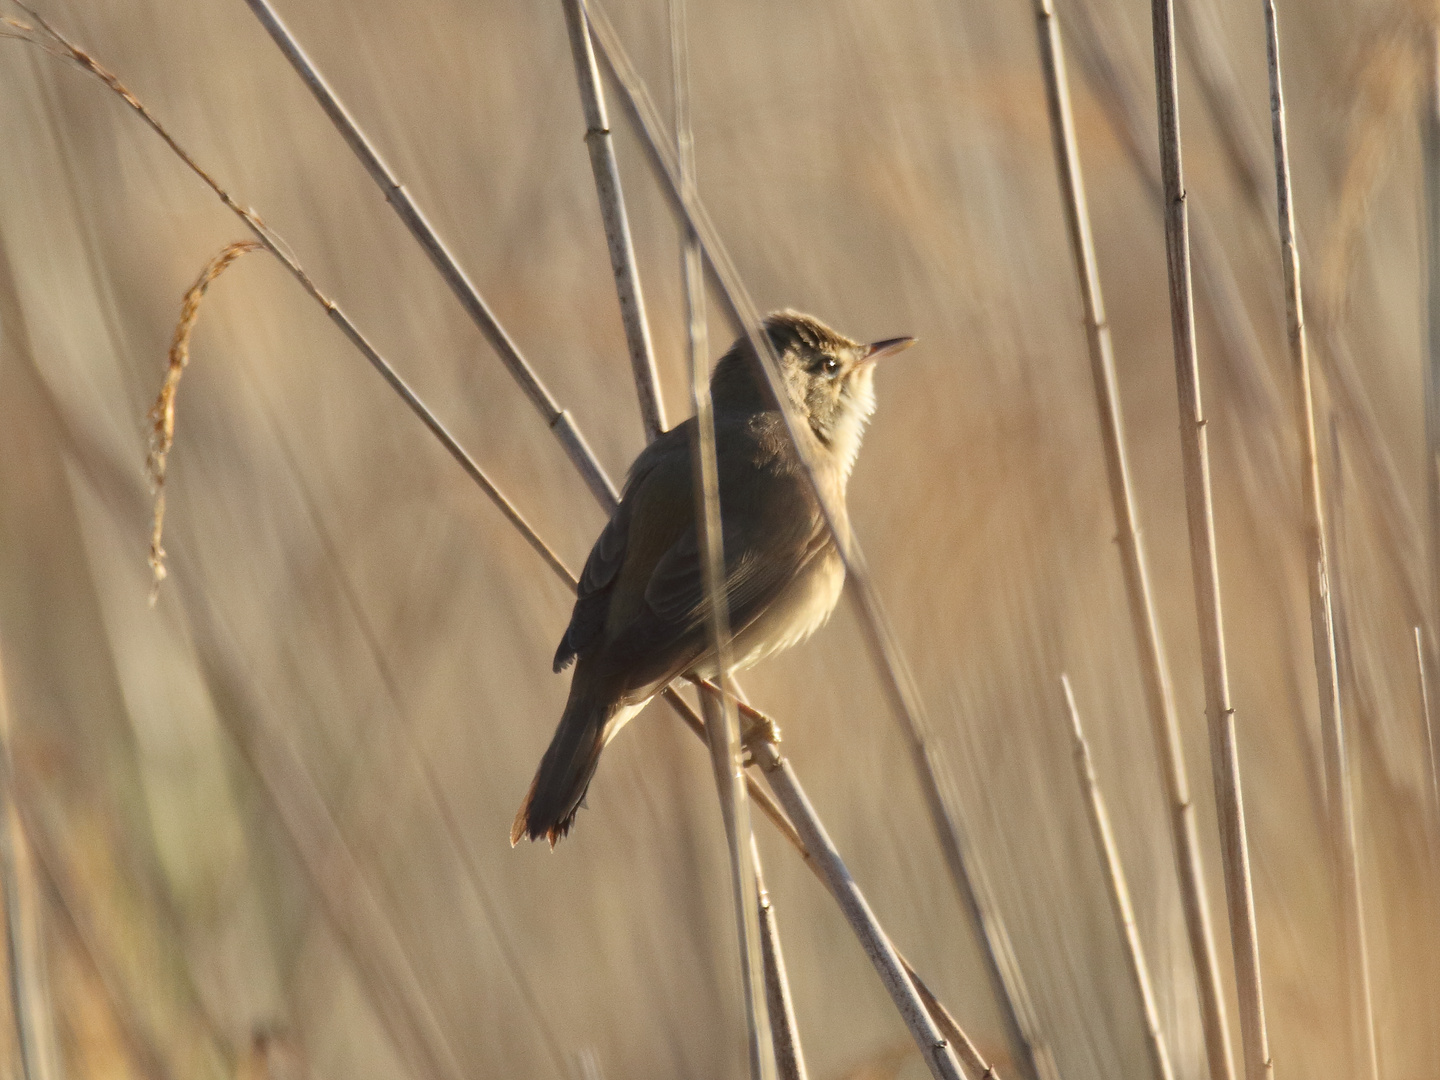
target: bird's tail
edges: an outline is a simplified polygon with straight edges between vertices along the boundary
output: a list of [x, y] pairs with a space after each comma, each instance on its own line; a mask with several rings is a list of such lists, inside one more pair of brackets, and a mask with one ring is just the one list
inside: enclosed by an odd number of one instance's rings
[[609, 733], [607, 729], [619, 708], [609, 687], [594, 688], [582, 685], [578, 672], [566, 707], [552, 740], [539, 765], [531, 786], [513, 822], [510, 837], [512, 848], [524, 837], [534, 840], [545, 837], [552, 848], [569, 830], [597, 768], [599, 757]]

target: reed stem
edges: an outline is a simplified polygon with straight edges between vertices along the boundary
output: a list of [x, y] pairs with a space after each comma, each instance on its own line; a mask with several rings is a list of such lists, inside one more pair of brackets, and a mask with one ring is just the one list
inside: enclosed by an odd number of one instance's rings
[[1275, 0], [1263, 0], [1280, 242], [1286, 302], [1288, 344], [1294, 373], [1296, 422], [1300, 437], [1306, 563], [1311, 615], [1312, 642], [1319, 696], [1320, 725], [1328, 795], [1328, 828], [1344, 942], [1342, 973], [1350, 1008], [1353, 1074], [1378, 1079], [1378, 1061], [1350, 774], [1340, 694], [1332, 597], [1332, 575], [1326, 543], [1324, 502], [1320, 484], [1316, 431], [1293, 201]]
[[666, 429], [663, 404], [640, 280], [600, 78], [587, 21], [579, 0], [562, 0], [586, 125], [585, 139], [592, 165], [618, 299], [647, 443]]
[[1074, 757], [1093, 837], [1104, 863], [1107, 888], [1113, 913], [1124, 944], [1127, 965], [1142, 1011], [1150, 1070], [1154, 1080], [1173, 1080], [1174, 1075], [1159, 1019], [1159, 1014], [1126, 880], [1107, 810], [1081, 724], [1081, 720], [1068, 676], [1061, 675], [1074, 745]]
[[1092, 377], [1124, 581], [1152, 733], [1169, 810], [1172, 847], [1195, 976], [1211, 1080], [1233, 1080], [1229, 1029], [1208, 902], [1205, 893], [1205, 875], [1171, 681], [1155, 609], [1130, 475], [1112, 341], [1106, 315], [1071, 104], [1060, 32], [1052, 0], [1034, 0], [1052, 140], [1071, 248], [1081, 294]]
[[1188, 220], [1182, 165], [1172, 0], [1152, 0], [1151, 9], [1168, 273], [1189, 536], [1223, 865], [1240, 1011], [1246, 1080], [1268, 1080], [1273, 1074], [1265, 1022], [1252, 884], [1241, 788], [1235, 722], [1226, 663], [1206, 424], [1202, 410], [1194, 321]]

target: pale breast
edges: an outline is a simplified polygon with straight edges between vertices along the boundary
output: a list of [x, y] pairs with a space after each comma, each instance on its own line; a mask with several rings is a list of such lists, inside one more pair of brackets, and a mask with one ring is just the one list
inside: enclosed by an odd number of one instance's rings
[[845, 575], [843, 562], [832, 546], [796, 576], [754, 622], [738, 635], [734, 644], [735, 668], [742, 669], [750, 667], [769, 656], [804, 641], [827, 622], [842, 593]]

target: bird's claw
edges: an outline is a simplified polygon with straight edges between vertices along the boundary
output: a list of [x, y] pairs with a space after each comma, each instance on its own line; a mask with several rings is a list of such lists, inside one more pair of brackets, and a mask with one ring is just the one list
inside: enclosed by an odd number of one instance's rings
[[740, 717], [741, 723], [742, 763], [747, 767], [756, 762], [758, 748], [762, 745], [777, 746], [782, 740], [780, 728], [771, 717], [756, 713], [752, 715], [741, 711]]

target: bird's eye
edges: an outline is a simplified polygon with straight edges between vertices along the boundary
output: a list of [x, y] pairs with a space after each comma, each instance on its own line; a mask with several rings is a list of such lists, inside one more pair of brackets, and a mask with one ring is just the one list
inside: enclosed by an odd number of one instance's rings
[[839, 361], [833, 357], [827, 357], [822, 364], [822, 370], [828, 378], [833, 378], [838, 375], [841, 366]]

